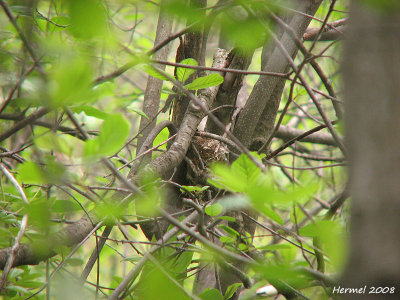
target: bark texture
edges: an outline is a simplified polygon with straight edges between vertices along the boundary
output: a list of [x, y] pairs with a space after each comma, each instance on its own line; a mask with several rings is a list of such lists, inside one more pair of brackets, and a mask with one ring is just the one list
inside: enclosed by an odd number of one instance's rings
[[[351, 164], [350, 171], [352, 200], [351, 229], [351, 243], [350, 258], [343, 280], [342, 286], [351, 287], [395, 287], [394, 293], [368, 295], [368, 299], [398, 299], [400, 276], [400, 241], [399, 237], [400, 219], [400, 134], [400, 84], [400, 11], [379, 11], [361, 1], [352, 1], [352, 14], [345, 46], [344, 71], [346, 111], [347, 144], [349, 151]], [[346, 299], [366, 299], [365, 295], [351, 294]]]
[[[144, 96], [143, 107], [143, 111], [149, 119], [142, 117], [141, 120], [139, 130], [142, 131], [142, 135], [138, 139], [137, 151], [139, 151], [145, 139], [155, 126], [156, 124], [156, 116], [159, 109], [161, 92], [163, 81], [149, 75], [147, 82], [146, 89]], [[162, 41], [170, 35], [172, 27], [172, 22], [171, 18], [164, 10], [163, 5], [161, 7], [158, 23], [154, 45], [158, 45]], [[154, 54], [154, 59], [161, 60], [166, 60], [169, 52], [169, 47], [168, 45], [163, 48]], [[148, 162], [151, 158], [151, 154], [146, 156], [144, 160]], [[158, 65], [157, 67], [165, 71], [165, 65]], [[163, 1], [162, 4], [165, 4], [168, 1]]]
[[[250, 146], [253, 137], [257, 137], [261, 136], [267, 138], [272, 132], [280, 101], [285, 82], [284, 78], [269, 76], [261, 76], [255, 85], [245, 106], [239, 115], [235, 126], [234, 133], [237, 138], [246, 146]], [[270, 50], [264, 51], [264, 53], [268, 53], [268, 57], [264, 59], [263, 71], [282, 73], [288, 70], [289, 63], [280, 49], [277, 45], [269, 45], [266, 47], [274, 47]], [[294, 14], [290, 19], [288, 25], [295, 30], [298, 38], [302, 37], [311, 20], [311, 18], [302, 14]], [[299, 11], [308, 15], [314, 15], [322, 1], [301, 0], [296, 8]], [[295, 42], [288, 32], [283, 32], [280, 42], [289, 54], [294, 57], [298, 50]]]

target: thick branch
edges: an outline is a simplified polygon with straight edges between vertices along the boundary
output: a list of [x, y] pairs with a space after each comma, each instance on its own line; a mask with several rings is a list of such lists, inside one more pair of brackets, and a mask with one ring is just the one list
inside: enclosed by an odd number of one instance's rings
[[324, 27], [322, 32], [320, 33], [319, 33], [321, 29], [319, 28], [308, 28], [304, 34], [303, 36], [303, 40], [306, 41], [315, 41], [317, 38], [317, 41], [334, 41], [339, 40], [343, 38], [343, 31], [345, 30], [345, 26], [343, 26], [347, 23], [347, 19], [342, 19], [335, 21], [336, 22], [329, 23]]
[[6, 139], [17, 132], [35, 121], [43, 116], [49, 112], [49, 109], [45, 108], [46, 107], [42, 107], [38, 109], [38, 110], [27, 117], [18, 122], [12, 127], [7, 131], [1, 134], [0, 135], [0, 142], [4, 141]]
[[[159, 156], [148, 165], [146, 169], [151, 170], [163, 178], [167, 177], [175, 167], [177, 167], [184, 158], [199, 124], [205, 114], [201, 107], [192, 102], [191, 102], [185, 115], [180, 128], [173, 143], [166, 153]], [[220, 86], [215, 86], [199, 91], [198, 98], [208, 109], [212, 104]], [[214, 58], [213, 66], [218, 67], [222, 67], [226, 62], [226, 50], [218, 50]]]
[[[276, 134], [275, 137], [285, 140], [285, 141], [297, 138], [298, 141], [304, 142], [320, 144], [332, 146], [337, 146], [336, 142], [330, 134], [326, 133], [312, 132], [307, 135], [303, 135], [309, 133], [300, 129], [292, 128], [287, 126], [281, 125]], [[320, 126], [322, 130], [322, 128], [326, 128], [326, 126]]]
[[[94, 215], [90, 215], [91, 220], [86, 215], [76, 222], [68, 225], [60, 232], [51, 236], [39, 246], [24, 244], [20, 244], [15, 251], [14, 261], [12, 267], [24, 265], [34, 265], [38, 264], [42, 261], [55, 255], [54, 248], [62, 246], [71, 246], [79, 243], [88, 235], [95, 226], [98, 220]], [[8, 258], [13, 248], [9, 247], [0, 250], [0, 269], [3, 270], [6, 264]]]
[[[284, 84], [284, 80], [276, 77], [262, 76], [256, 83], [245, 106], [239, 115], [234, 131], [235, 136], [246, 146], [250, 145], [256, 126], [261, 132], [256, 136], [269, 136], [272, 131], [280, 101], [280, 96], [283, 90]], [[283, 73], [287, 70], [289, 63], [287, 59], [282, 53], [281, 49], [276, 45], [262, 71], [269, 71]], [[310, 18], [295, 13], [290, 21], [289, 26], [296, 30], [296, 35], [300, 37], [303, 35], [310, 21]], [[309, 15], [314, 15], [322, 0], [316, 1], [302, 0], [297, 10], [305, 13]], [[297, 47], [291, 36], [285, 31], [280, 40], [281, 43], [293, 58], [297, 52]], [[258, 123], [262, 115], [263, 121]], [[276, 87], [279, 87], [279, 91], [276, 91]]]
[[[228, 125], [231, 119], [238, 95], [243, 82], [243, 74], [225, 73], [224, 81], [219, 90], [215, 100], [212, 108], [215, 109], [222, 106], [226, 106], [217, 110], [216, 110], [214, 114], [225, 126]], [[252, 55], [247, 55], [243, 54], [240, 50], [234, 49], [229, 55], [229, 64], [226, 68], [233, 69], [247, 70], [250, 64]], [[212, 120], [208, 119], [206, 126], [206, 131], [212, 133], [220, 135], [224, 134], [224, 129], [216, 125]]]
[[[144, 96], [143, 107], [143, 111], [148, 118], [142, 117], [140, 122], [139, 131], [142, 131], [142, 135], [138, 139], [137, 151], [139, 151], [148, 134], [156, 126], [156, 116], [159, 108], [160, 102], [161, 89], [163, 84], [163, 81], [149, 75], [147, 82], [146, 90]], [[161, 4], [160, 13], [157, 28], [155, 40], [154, 44], [156, 45], [165, 39], [171, 33], [172, 21], [164, 9], [165, 0]], [[155, 52], [154, 58], [158, 60], [166, 60], [168, 55], [169, 47], [166, 46], [156, 53]], [[151, 157], [151, 154], [144, 157], [144, 161], [150, 161]], [[159, 69], [165, 70], [165, 65], [158, 65]]]

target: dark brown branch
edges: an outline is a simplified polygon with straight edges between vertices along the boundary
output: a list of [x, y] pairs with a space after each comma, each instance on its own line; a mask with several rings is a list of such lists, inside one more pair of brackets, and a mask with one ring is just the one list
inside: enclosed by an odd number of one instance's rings
[[[185, 90], [181, 84], [172, 78], [170, 78], [174, 85], [175, 85], [188, 93], [187, 95], [193, 100], [190, 104], [182, 122], [176, 138], [167, 152], [159, 156], [145, 167], [150, 170], [151, 170], [157, 174], [162, 178], [167, 178], [171, 171], [180, 164], [180, 163], [184, 158], [189, 147], [192, 139], [200, 122], [205, 115], [205, 112], [208, 111], [217, 93], [219, 87], [211, 87], [200, 91], [197, 97]], [[214, 66], [220, 66], [225, 64], [226, 60], [226, 51], [218, 50], [214, 58]], [[170, 76], [164, 72], [164, 76]]]
[[4, 141], [6, 139], [25, 127], [32, 123], [43, 116], [49, 112], [49, 109], [45, 107], [42, 107], [38, 109], [38, 110], [27, 117], [18, 122], [11, 128], [7, 131], [1, 134], [0, 135], [0, 142]]
[[[313, 68], [320, 78], [326, 89], [331, 97], [336, 99], [337, 97], [335, 92], [330, 81], [323, 71], [320, 66], [314, 58], [310, 51], [308, 51], [301, 41], [296, 35], [293, 29], [289, 26], [282, 20], [274, 14], [272, 12], [272, 17], [291, 34], [291, 35], [299, 49], [305, 57], [305, 59], [308, 59]], [[341, 119], [343, 115], [342, 109], [339, 103], [335, 101], [332, 101], [332, 104], [335, 110], [337, 118]], [[317, 34], [320, 32], [318, 30]]]
[[[238, 116], [234, 130], [235, 135], [245, 146], [249, 146], [254, 136], [261, 137], [270, 136], [272, 132], [280, 101], [282, 92], [285, 84], [285, 80], [277, 77], [269, 77], [263, 76], [258, 79], [243, 109]], [[288, 70], [290, 63], [283, 53], [279, 46], [284, 47], [286, 52], [291, 56], [295, 56], [297, 52], [297, 48], [295, 43], [288, 33], [283, 32], [280, 42], [273, 45], [269, 44], [264, 47], [272, 50], [268, 51], [268, 58], [263, 65], [262, 71], [284, 73]], [[311, 18], [296, 14], [291, 17], [288, 25], [296, 29], [296, 34], [301, 37], [308, 26]], [[298, 10], [310, 14], [314, 14], [322, 1], [299, 1]]]
[[[156, 125], [157, 117], [159, 109], [161, 92], [163, 81], [148, 75], [146, 89], [144, 95], [142, 110], [148, 118], [142, 116], [140, 120], [139, 131], [142, 131], [142, 136], [138, 136], [137, 149], [137, 154], [140, 149], [147, 136]], [[163, 41], [171, 32], [173, 20], [170, 18], [165, 10], [165, 1], [162, 1], [161, 4], [158, 21], [155, 39], [155, 45], [156, 45]], [[161, 50], [154, 54], [154, 58], [158, 60], [166, 60], [169, 52], [169, 47], [165, 45]], [[141, 159], [148, 163], [151, 159], [151, 154], [145, 156]], [[165, 65], [158, 65], [159, 69], [165, 70]]]
[[19, 27], [16, 21], [16, 20], [7, 4], [2, 0], [0, 0], [0, 6], [2, 6], [8, 18], [16, 30], [29, 54], [34, 62], [35, 66], [36, 66], [39, 73], [43, 76], [45, 75], [44, 71], [39, 62], [39, 60], [36, 55], [33, 49], [28, 40], [23, 32]]
[[[319, 131], [328, 127], [325, 125], [321, 125], [319, 126], [318, 126], [301, 134], [293, 138], [268, 155], [267, 155], [266, 159], [269, 159], [275, 156], [282, 151], [297, 141], [298, 141]], [[332, 124], [335, 124], [335, 122], [332, 122]]]
[[[229, 106], [224, 108], [219, 109], [213, 114], [226, 126], [230, 123], [234, 109], [236, 105], [239, 92], [242, 86], [245, 70], [241, 73], [225, 73], [224, 81], [219, 90], [212, 108], [215, 109], [224, 106]], [[237, 49], [233, 49], [228, 56], [229, 65], [226, 67], [229, 69], [236, 69], [247, 70], [251, 62], [252, 53], [248, 54], [241, 53], [241, 51]], [[207, 119], [206, 131], [220, 135], [224, 133], [224, 128], [221, 128], [210, 119]]]
[[345, 26], [347, 22], [347, 19], [341, 19], [334, 22], [326, 24], [326, 25], [323, 29], [323, 31], [319, 34], [321, 28], [308, 28], [303, 36], [303, 40], [306, 41], [315, 41], [317, 38], [317, 41], [334, 41], [339, 40], [343, 38], [343, 31], [345, 30]]
[[[65, 229], [47, 239], [45, 243], [41, 243], [39, 249], [37, 246], [25, 244], [20, 244], [15, 251], [15, 257], [12, 266], [13, 267], [24, 265], [36, 265], [46, 259], [55, 255], [54, 249], [61, 246], [71, 246], [79, 243], [88, 235], [95, 226], [93, 223], [97, 223], [97, 219], [94, 215], [90, 215], [91, 221], [87, 215], [86, 215], [73, 224], [68, 224]], [[0, 269], [3, 270], [11, 251], [11, 247], [0, 249]]]
[[[285, 141], [293, 139], [297, 141], [320, 144], [332, 146], [337, 146], [337, 144], [330, 134], [326, 133], [317, 133], [317, 131], [311, 132], [289, 127], [284, 125], [281, 125], [275, 135], [275, 137], [285, 140]], [[323, 126], [320, 130], [327, 127]]]
[[[114, 79], [120, 76], [131, 68], [137, 64], [136, 60], [127, 63], [116, 70], [106, 75], [103, 75], [96, 78], [93, 82], [94, 86]], [[163, 41], [158, 44], [148, 51], [146, 54], [150, 56], [152, 55], [167, 45], [172, 41], [188, 32], [193, 26], [194, 24], [192, 25], [187, 27], [180, 31], [175, 34], [169, 36]]]
[[241, 67], [231, 68], [231, 66], [229, 66], [225, 68], [219, 68], [202, 66], [190, 65], [173, 62], [157, 60], [151, 60], [151, 62], [177, 67], [181, 67], [191, 69], [205, 71], [212, 71], [230, 73], [245, 75], [251, 75], [272, 76], [281, 77], [287, 79], [289, 75], [290, 74], [284, 73], [269, 72], [261, 71], [247, 71]]

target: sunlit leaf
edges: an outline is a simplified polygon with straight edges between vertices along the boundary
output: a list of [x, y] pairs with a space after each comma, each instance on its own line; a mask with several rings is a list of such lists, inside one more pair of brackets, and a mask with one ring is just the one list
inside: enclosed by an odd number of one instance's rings
[[33, 162], [28, 161], [20, 165], [18, 169], [18, 173], [23, 183], [27, 184], [31, 183], [32, 184], [45, 184], [46, 182], [43, 172], [39, 166]]
[[106, 156], [114, 154], [117, 151], [123, 146], [128, 137], [130, 129], [130, 126], [127, 120], [121, 115], [114, 114], [112, 115], [108, 115], [104, 121], [101, 128], [100, 135], [93, 139], [86, 142], [84, 152], [86, 157], [93, 156]]
[[[176, 71], [177, 80], [183, 83], [187, 80], [190, 76], [191, 75], [196, 72], [196, 70], [187, 68], [179, 67], [178, 67]], [[192, 58], [188, 58], [181, 61], [181, 62], [179, 63], [188, 65], [197, 66], [198, 64], [198, 62], [196, 60]]]
[[162, 200], [164, 196], [163, 191], [160, 187], [159, 179], [154, 176], [154, 175], [150, 173], [146, 173], [141, 177], [142, 189], [143, 193], [136, 196], [135, 205], [136, 203], [136, 210], [139, 215], [149, 217], [153, 217], [157, 215]]
[[105, 18], [106, 14], [101, 3], [95, 0], [81, 0], [77, 1], [73, 0], [68, 0], [70, 11], [70, 17], [71, 25], [68, 29], [77, 37], [85, 39], [89, 39], [95, 37], [101, 37], [107, 30]]
[[146, 274], [142, 279], [139, 285], [138, 292], [138, 299], [163, 299], [186, 300], [190, 300], [190, 298], [184, 293], [182, 289], [172, 282], [162, 271], [155, 267], [151, 272], [151, 274]]
[[56, 200], [53, 206], [52, 205], [52, 210], [57, 213], [65, 213], [77, 211], [83, 210], [82, 209], [76, 201], [68, 200]]
[[49, 82], [49, 99], [47, 104], [53, 107], [57, 107], [69, 105], [88, 103], [95, 101], [95, 94], [91, 84], [93, 77], [93, 72], [91, 64], [86, 60], [81, 57], [64, 57], [56, 67], [50, 72], [52, 81]]
[[345, 256], [346, 242], [344, 230], [342, 226], [339, 222], [335, 221], [327, 220], [323, 220], [318, 222], [307, 225], [299, 229], [299, 233], [304, 236], [318, 237], [322, 246], [323, 251], [332, 261], [337, 267], [341, 267], [345, 260]]
[[200, 295], [199, 293], [199, 297], [204, 300], [222, 300], [224, 299], [221, 293], [216, 289], [214, 289], [206, 288]]
[[181, 275], [185, 273], [192, 260], [194, 252], [190, 251], [187, 251], [182, 253], [175, 259], [171, 259], [168, 263], [168, 264], [172, 265], [168, 268], [171, 273], [177, 275]]
[[242, 8], [238, 6], [232, 8], [221, 15], [219, 19], [221, 23], [222, 28], [222, 32], [225, 38], [230, 41], [243, 51], [247, 51], [250, 53], [255, 49], [262, 46], [265, 42], [267, 38], [267, 31], [262, 21], [257, 18], [252, 16], [248, 16], [247, 12]]
[[194, 81], [189, 84], [185, 85], [185, 88], [189, 90], [197, 90], [215, 86], [217, 86], [223, 82], [224, 78], [220, 75], [216, 73], [215, 73], [202, 77], [196, 78]]
[[244, 284], [241, 283], [235, 283], [231, 285], [227, 288], [223, 299], [226, 300], [230, 299], [238, 289], [238, 288]]
[[287, 264], [271, 265], [273, 264], [263, 264], [254, 267], [255, 270], [261, 277], [279, 287], [283, 288], [287, 287], [284, 285], [287, 284], [294, 288], [302, 288], [310, 279], [310, 277], [305, 275], [304, 273], [292, 266]]
[[94, 117], [99, 119], [103, 119], [103, 120], [109, 116], [109, 114], [105, 112], [101, 111], [96, 108], [92, 106], [84, 105], [79, 105], [81, 106], [76, 106], [72, 108], [73, 111], [77, 113], [79, 113], [83, 112], [88, 116]]
[[235, 239], [230, 236], [222, 236], [218, 239], [223, 243], [228, 244], [232, 244], [237, 240]]
[[233, 237], [237, 237], [241, 235], [237, 232], [237, 231], [230, 227], [222, 224], [218, 225], [218, 227], [222, 229], [231, 236]]
[[145, 65], [143, 68], [144, 71], [149, 75], [158, 79], [167, 81], [169, 80], [168, 78], [157, 71], [152, 67], [148, 65]]
[[224, 220], [230, 222], [235, 222], [236, 220], [236, 218], [228, 216], [220, 216], [216, 218], [219, 219]]
[[194, 192], [201, 192], [206, 190], [210, 187], [208, 186], [202, 186], [204, 187], [196, 186], [192, 186], [182, 185], [182, 187], [183, 187], [185, 191]]
[[216, 204], [208, 205], [205, 209], [205, 211], [207, 215], [212, 216], [216, 216], [222, 213], [223, 209], [222, 205], [218, 203], [214, 203]]
[[141, 110], [137, 108], [133, 107], [129, 106], [131, 107], [128, 107], [128, 109], [134, 112], [142, 117], [147, 118], [145, 119], [149, 119], [149, 117]]

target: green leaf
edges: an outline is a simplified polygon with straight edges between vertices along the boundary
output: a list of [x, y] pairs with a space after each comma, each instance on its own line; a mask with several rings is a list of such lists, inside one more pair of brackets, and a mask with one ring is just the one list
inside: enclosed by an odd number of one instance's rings
[[240, 235], [237, 231], [230, 227], [222, 224], [217, 226], [222, 229], [231, 236], [234, 237], [240, 236]]
[[[211, 165], [211, 169], [213, 173], [212, 179], [209, 179], [209, 182], [217, 187], [230, 190], [234, 192], [245, 192], [249, 190], [251, 191], [255, 185], [258, 181], [261, 173], [260, 169], [253, 163], [247, 155], [242, 154], [230, 167], [220, 163], [218, 163]], [[257, 157], [256, 152], [251, 154], [260, 159], [260, 156]], [[243, 199], [239, 202], [245, 203]]]
[[160, 188], [159, 180], [153, 175], [155, 174], [145, 172], [142, 176], [141, 180], [141, 184], [143, 193], [139, 195], [136, 195], [135, 206], [136, 204], [136, 213], [142, 216], [146, 216], [151, 217], [156, 216], [158, 212], [159, 206], [163, 198], [163, 189]]
[[247, 13], [244, 11], [237, 11], [238, 7], [235, 7], [236, 12], [229, 11], [228, 13], [222, 14], [220, 19], [221, 23], [221, 30], [225, 33], [226, 37], [236, 45], [241, 50], [249, 53], [256, 48], [262, 46], [266, 41], [268, 37], [267, 32], [262, 22], [256, 17], [246, 17]]
[[109, 114], [105, 112], [101, 111], [96, 108], [92, 106], [84, 105], [80, 105], [82, 106], [77, 106], [72, 108], [73, 111], [77, 113], [79, 113], [83, 112], [88, 116], [94, 117], [99, 119], [103, 119], [103, 120], [109, 116]]
[[223, 243], [228, 244], [233, 244], [236, 240], [230, 236], [222, 236], [218, 239]]
[[[285, 284], [289, 285], [296, 289], [304, 286], [308, 282], [310, 282], [310, 277], [306, 276], [302, 271], [298, 270], [291, 265], [287, 264], [281, 264], [277, 265], [273, 264], [261, 264], [254, 267], [254, 271], [267, 281], [279, 283], [281, 281], [285, 282]], [[284, 288], [284, 284], [283, 286], [279, 286], [276, 288]]]
[[65, 264], [72, 266], [82, 266], [83, 262], [84, 263], [81, 258], [70, 258], [64, 262], [67, 263]]
[[142, 117], [143, 117], [149, 120], [149, 117], [141, 110], [137, 108], [129, 106], [128, 109], [136, 113]]
[[236, 218], [228, 216], [220, 216], [216, 218], [219, 219], [224, 220], [230, 222], [235, 222], [236, 220]]
[[212, 216], [216, 216], [222, 213], [223, 209], [222, 205], [218, 203], [214, 203], [216, 204], [208, 205], [205, 209], [205, 211], [207, 215]]
[[274, 211], [274, 210], [269, 207], [264, 205], [260, 210], [264, 215], [268, 217], [272, 220], [278, 223], [278, 224], [283, 225], [284, 223], [283, 219], [281, 218], [279, 214]]
[[39, 227], [42, 231], [43, 232], [47, 231], [50, 225], [51, 212], [50, 211], [50, 205], [49, 201], [46, 200], [48, 199], [36, 199], [32, 201], [31, 201], [26, 209], [27, 213], [29, 217], [30, 224], [32, 224]]
[[198, 296], [202, 299], [205, 300], [223, 300], [224, 298], [220, 292], [216, 289], [214, 289], [207, 288]]
[[175, 259], [171, 260], [172, 265], [171, 266], [168, 270], [173, 273], [180, 274], [182, 274], [186, 272], [187, 268], [190, 264], [192, 260], [194, 252], [190, 251], [186, 251], [179, 255], [175, 261]]
[[39, 166], [33, 162], [26, 161], [21, 165], [20, 165], [18, 169], [18, 173], [20, 177], [22, 182], [26, 184], [45, 184], [46, 182], [43, 172]]
[[323, 220], [318, 222], [307, 225], [299, 229], [299, 233], [304, 236], [317, 237], [319, 238], [321, 243], [323, 252], [326, 254], [337, 267], [341, 267], [345, 260], [346, 238], [345, 231], [343, 227], [338, 221], [330, 220]]
[[[164, 142], [168, 139], [169, 135], [169, 131], [168, 128], [164, 128], [157, 136], [154, 140], [153, 142], [153, 146], [156, 146]], [[166, 150], [167, 146], [167, 144], [163, 144], [163, 145], [158, 148], [158, 149], [162, 149]], [[158, 154], [155, 150], [153, 153], [153, 158]]]
[[[190, 76], [191, 75], [196, 72], [196, 70], [187, 68], [179, 67], [178, 67], [176, 72], [177, 80], [183, 83], [187, 80]], [[181, 61], [180, 64], [192, 65], [193, 66], [198, 66], [198, 62], [194, 59], [193, 58], [189, 58]]]
[[243, 284], [241, 283], [235, 283], [231, 285], [227, 288], [223, 299], [226, 300], [230, 299], [241, 285]]
[[103, 5], [96, 0], [82, 0], [78, 1], [74, 0], [69, 0], [70, 17], [71, 25], [68, 29], [73, 33], [76, 37], [86, 39], [90, 39], [94, 37], [103, 37], [107, 33], [106, 18], [106, 13], [104, 10]]
[[18, 286], [14, 286], [8, 285], [10, 286], [5, 287], [5, 292], [9, 293], [4, 295], [12, 296], [17, 293], [26, 294], [28, 294], [30, 292], [29, 289]]
[[[138, 289], [140, 292], [140, 296], [136, 299], [165, 299], [184, 300], [188, 300], [190, 299], [177, 285], [172, 282], [170, 278], [157, 268], [155, 268], [148, 276], [144, 276], [139, 283]], [[218, 299], [217, 297], [213, 299]], [[211, 299], [212, 298], [206, 298]]]
[[247, 155], [242, 154], [232, 165], [232, 171], [234, 174], [238, 174], [243, 180], [245, 180], [247, 186], [251, 187], [252, 186], [257, 182], [259, 177], [261, 173], [261, 171]]
[[168, 81], [170, 80], [165, 76], [161, 74], [152, 67], [148, 65], [145, 65], [143, 68], [144, 71], [149, 75], [158, 79]]
[[210, 187], [209, 186], [205, 186], [201, 187], [197, 186], [190, 186], [182, 185], [182, 186], [184, 189], [184, 191], [195, 192], [201, 192], [206, 190]]
[[215, 73], [202, 77], [196, 78], [193, 82], [185, 86], [186, 89], [191, 90], [197, 90], [215, 86], [217, 86], [223, 82], [224, 78], [220, 75], [216, 73]]
[[48, 102], [47, 104], [53, 107], [59, 107], [92, 102], [96, 100], [95, 93], [92, 87], [93, 72], [92, 65], [81, 57], [67, 57], [65, 56], [55, 68], [50, 73], [49, 91], [48, 92], [49, 98], [44, 100]]
[[130, 127], [129, 122], [121, 115], [113, 114], [108, 116], [103, 123], [101, 129], [100, 135], [94, 139], [86, 142], [84, 150], [84, 154], [86, 157], [93, 156], [105, 156], [112, 155], [122, 147], [129, 135]]
[[311, 223], [299, 229], [299, 234], [303, 236], [313, 237], [321, 235], [320, 234], [320, 228], [319, 224], [313, 223]]
[[52, 208], [55, 213], [65, 213], [77, 211], [83, 210], [82, 209], [77, 202], [70, 200], [56, 200]]

